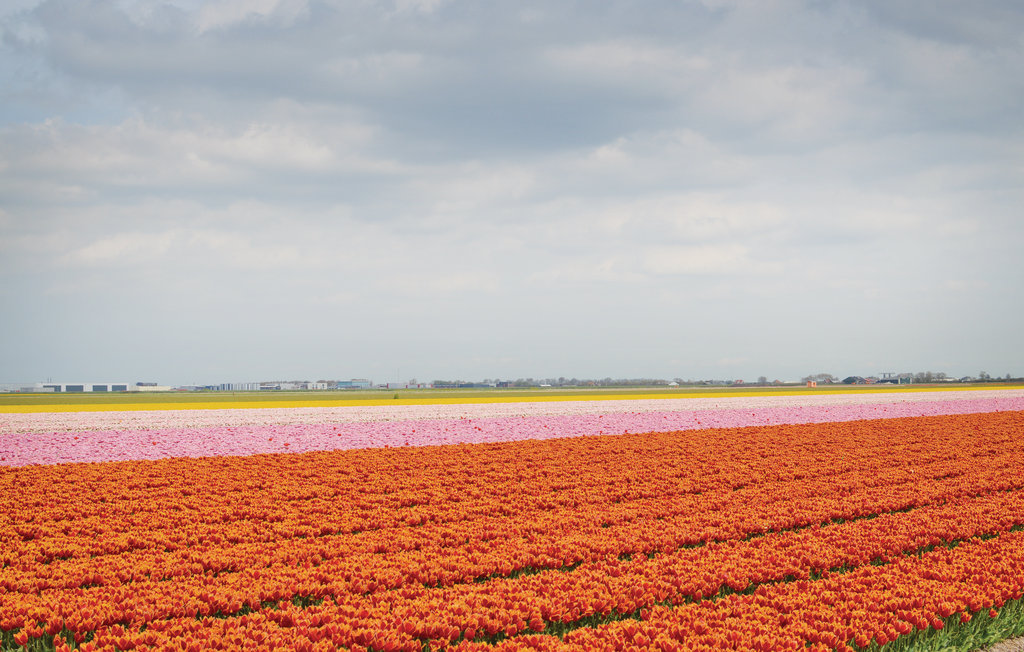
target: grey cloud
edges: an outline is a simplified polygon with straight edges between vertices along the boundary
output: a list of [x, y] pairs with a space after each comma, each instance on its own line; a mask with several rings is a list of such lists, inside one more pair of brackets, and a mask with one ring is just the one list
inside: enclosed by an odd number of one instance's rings
[[[938, 4], [925, 13], [917, 3], [704, 2], [604, 3], [341, 2], [286, 0], [251, 3], [45, 0], [0, 13], [0, 298], [22, 317], [4, 327], [2, 357], [26, 375], [93, 374], [101, 351], [119, 376], [131, 368], [121, 343], [172, 382], [193, 382], [192, 373], [261, 374], [253, 350], [268, 368], [296, 373], [370, 375], [415, 361], [409, 375], [483, 377], [550, 374], [793, 377], [820, 370], [867, 374], [874, 363], [960, 373], [1024, 373], [1011, 333], [1024, 327], [1019, 266], [1024, 179], [1021, 166], [1022, 12], [1014, 3]], [[52, 324], [96, 313], [197, 355], [167, 362], [138, 334], [120, 339], [96, 324], [69, 335]], [[286, 344], [287, 324], [316, 324], [298, 343]], [[879, 329], [878, 315], [899, 328]]]
[[34, 12], [46, 40], [21, 45], [46, 57], [55, 72], [102, 87], [114, 86], [143, 102], [217, 109], [220, 103], [237, 98], [233, 110], [283, 97], [352, 107], [390, 132], [442, 152], [509, 152], [598, 145], [622, 133], [661, 129], [680, 122], [718, 138], [775, 144], [862, 130], [865, 118], [873, 129], [962, 122], [980, 116], [1014, 119], [1006, 112], [1021, 83], [1006, 75], [1020, 63], [1020, 44], [993, 57], [985, 43], [940, 41], [910, 32], [897, 20], [838, 4], [829, 9], [793, 7], [781, 12], [757, 3], [714, 12], [694, 3], [655, 4], [640, 12], [618, 3], [599, 8], [442, 3], [431, 13], [385, 11], [372, 4], [309, 2], [304, 12], [289, 12], [284, 23], [261, 16], [198, 32], [199, 12], [165, 9], [138, 23], [109, 2], [49, 0]]

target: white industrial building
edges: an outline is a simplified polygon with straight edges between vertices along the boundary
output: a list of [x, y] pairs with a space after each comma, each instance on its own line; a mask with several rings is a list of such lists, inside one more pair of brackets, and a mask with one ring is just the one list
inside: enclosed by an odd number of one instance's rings
[[348, 381], [337, 381], [336, 385], [338, 389], [347, 389], [351, 388], [360, 389], [367, 389], [371, 387], [371, 381], [367, 379], [352, 379]]
[[37, 391], [44, 392], [66, 393], [89, 392], [124, 392], [134, 388], [128, 382], [118, 382], [114, 383], [102, 382], [86, 382], [84, 383], [36, 383]]
[[223, 383], [214, 387], [215, 390], [222, 391], [259, 391], [261, 388], [260, 383], [252, 382], [239, 382], [237, 383]]
[[0, 383], [0, 392], [21, 393], [42, 393], [53, 392], [53, 390], [49, 388], [43, 388], [41, 383], [22, 382], [20, 383]]

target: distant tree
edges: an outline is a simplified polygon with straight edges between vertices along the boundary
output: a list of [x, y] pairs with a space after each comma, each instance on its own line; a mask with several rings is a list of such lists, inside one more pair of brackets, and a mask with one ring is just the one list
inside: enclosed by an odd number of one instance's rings
[[763, 385], [767, 384], [768, 380], [767, 377], [762, 375], [763, 376], [759, 376], [757, 381], [759, 385]]
[[990, 380], [991, 376], [986, 372], [985, 371], [981, 371], [977, 377], [981, 380]]

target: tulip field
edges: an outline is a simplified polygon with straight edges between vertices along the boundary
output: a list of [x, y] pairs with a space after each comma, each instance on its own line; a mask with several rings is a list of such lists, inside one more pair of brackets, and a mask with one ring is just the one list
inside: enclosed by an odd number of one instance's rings
[[1002, 390], [781, 394], [714, 397], [202, 409], [64, 409], [0, 404], [0, 651], [12, 650], [721, 650], [974, 650], [1024, 633], [1024, 388]]

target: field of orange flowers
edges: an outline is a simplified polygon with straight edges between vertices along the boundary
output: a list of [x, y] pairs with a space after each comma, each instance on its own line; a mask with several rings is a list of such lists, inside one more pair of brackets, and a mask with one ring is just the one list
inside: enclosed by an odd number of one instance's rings
[[1019, 628], [1024, 582], [1024, 411], [459, 445], [0, 468], [0, 649], [146, 649], [559, 650], [796, 650], [903, 649], [930, 640], [967, 650]]

